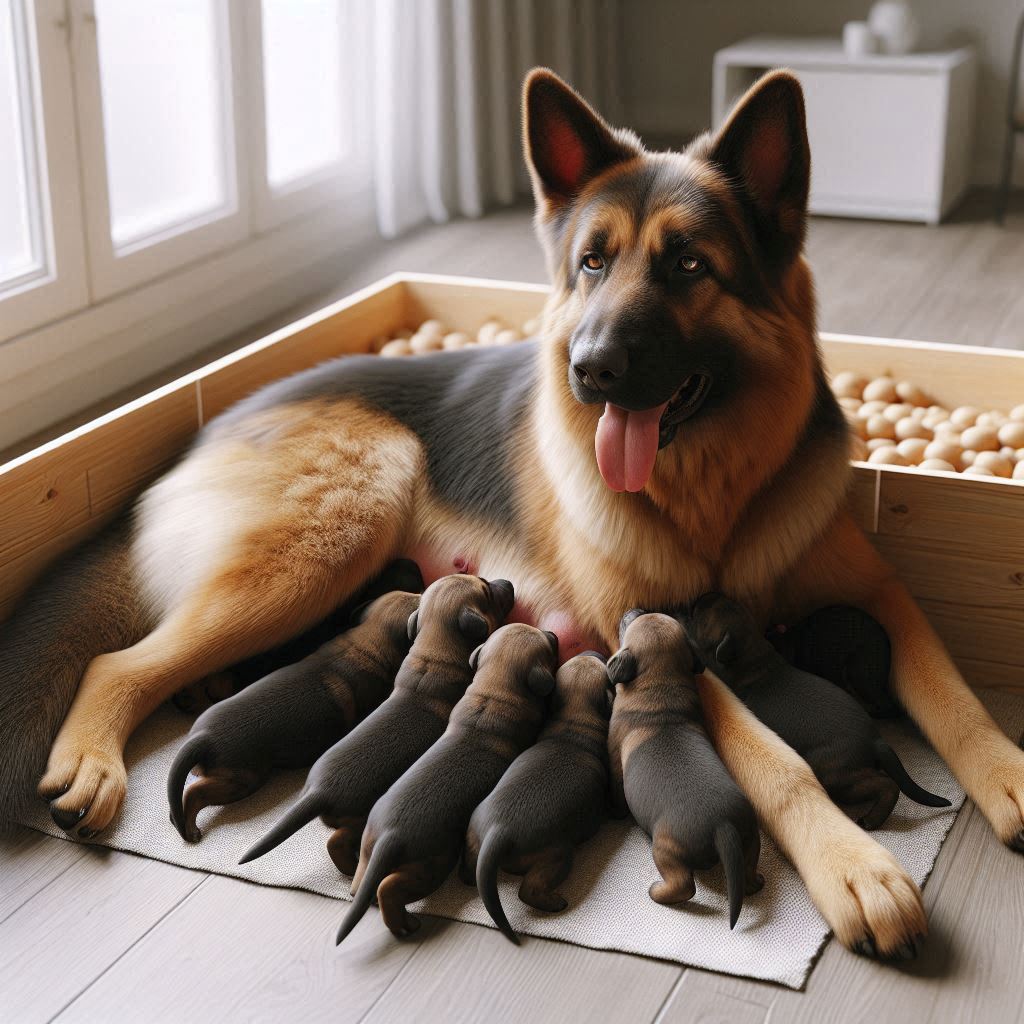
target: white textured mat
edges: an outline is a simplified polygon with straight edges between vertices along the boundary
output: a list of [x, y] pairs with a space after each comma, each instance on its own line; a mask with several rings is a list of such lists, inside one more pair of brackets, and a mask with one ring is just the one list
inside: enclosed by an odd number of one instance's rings
[[[802, 987], [829, 932], [799, 878], [769, 840], [764, 842], [760, 868], [767, 882], [761, 893], [747, 899], [735, 931], [729, 932], [721, 870], [699, 878], [696, 898], [684, 907], [665, 908], [648, 899], [647, 888], [657, 877], [646, 836], [629, 822], [611, 822], [578, 851], [574, 872], [561, 890], [571, 906], [559, 915], [544, 915], [521, 904], [516, 894], [518, 879], [504, 875], [500, 893], [511, 923], [522, 932], [591, 947], [645, 955], [726, 973], [772, 981], [794, 988]], [[205, 836], [195, 847], [182, 841], [169, 822], [165, 786], [172, 755], [190, 726], [190, 718], [164, 707], [139, 731], [128, 747], [128, 799], [119, 820], [96, 842], [175, 864], [273, 886], [298, 888], [347, 900], [349, 880], [338, 874], [323, 848], [329, 830], [317, 820], [272, 853], [241, 868], [236, 859], [268, 829], [301, 785], [303, 772], [287, 773], [247, 800], [229, 807], [206, 809], [198, 818]], [[912, 776], [926, 788], [954, 800], [954, 810], [922, 808], [902, 797], [886, 827], [873, 835], [900, 860], [918, 884], [925, 882], [964, 796], [939, 757], [905, 723], [882, 727]], [[412, 909], [477, 924], [491, 923], [474, 891], [452, 876], [435, 895]], [[990, 691], [982, 697], [1002, 726], [1011, 728], [1020, 721], [1021, 698]], [[42, 805], [23, 823], [61, 837]]]

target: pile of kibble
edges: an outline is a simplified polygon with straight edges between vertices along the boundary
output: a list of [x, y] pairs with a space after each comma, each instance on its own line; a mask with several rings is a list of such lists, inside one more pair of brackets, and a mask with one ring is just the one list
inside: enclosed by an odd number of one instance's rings
[[999, 410], [983, 410], [967, 405], [951, 409], [935, 403], [915, 383], [883, 377], [873, 379], [851, 372], [840, 372], [831, 379], [832, 387], [854, 433], [853, 458], [876, 464], [916, 467], [924, 470], [962, 473], [977, 476], [991, 476], [1024, 480], [1024, 403], [1006, 412]]
[[539, 318], [529, 319], [519, 329], [509, 326], [498, 318], [486, 320], [475, 335], [460, 331], [449, 331], [442, 322], [436, 319], [425, 320], [415, 331], [404, 328], [389, 335], [380, 335], [371, 341], [371, 351], [386, 357], [391, 357], [422, 354], [444, 350], [453, 350], [475, 345], [488, 346], [512, 344], [538, 333], [540, 324]]

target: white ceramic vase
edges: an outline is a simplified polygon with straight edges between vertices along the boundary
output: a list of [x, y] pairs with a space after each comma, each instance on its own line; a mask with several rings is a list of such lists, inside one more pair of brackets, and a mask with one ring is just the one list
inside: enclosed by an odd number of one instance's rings
[[877, 0], [869, 12], [868, 21], [871, 31], [878, 41], [880, 52], [890, 54], [904, 54], [913, 50], [919, 38], [919, 25], [907, 0]]

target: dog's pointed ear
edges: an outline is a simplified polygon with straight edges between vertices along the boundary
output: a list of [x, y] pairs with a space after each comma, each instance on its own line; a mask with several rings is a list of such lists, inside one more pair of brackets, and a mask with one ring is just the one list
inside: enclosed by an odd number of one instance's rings
[[407, 633], [410, 641], [414, 641], [418, 633], [418, 609], [410, 614], [407, 623]]
[[635, 656], [629, 648], [622, 648], [609, 660], [606, 667], [609, 679], [615, 685], [628, 683], [635, 679], [638, 669]]
[[641, 148], [627, 133], [615, 131], [564, 81], [548, 69], [536, 67], [525, 79], [523, 96], [524, 148], [537, 202], [559, 206], [571, 200], [590, 179], [611, 166], [639, 155]]
[[715, 659], [718, 664], [723, 665], [727, 665], [734, 661], [737, 653], [735, 641], [730, 632], [726, 632], [718, 644], [715, 651]]
[[794, 259], [803, 246], [810, 179], [810, 158], [803, 93], [799, 81], [789, 72], [777, 71], [763, 76], [740, 100], [712, 143], [710, 158], [724, 170], [742, 200], [752, 210], [754, 227], [760, 245], [784, 268]]
[[361, 624], [365, 621], [366, 614], [370, 606], [374, 602], [370, 601], [365, 601], [353, 608], [349, 616], [349, 622], [350, 626], [355, 626]]
[[475, 672], [478, 668], [481, 654], [484, 646], [484, 644], [480, 644], [474, 648], [469, 657], [469, 665]]
[[554, 675], [546, 667], [539, 665], [532, 665], [527, 674], [527, 686], [535, 694], [542, 697], [547, 697], [554, 691], [556, 683]]
[[458, 625], [460, 632], [468, 639], [476, 644], [481, 644], [487, 639], [490, 631], [486, 620], [479, 612], [465, 605], [459, 612]]

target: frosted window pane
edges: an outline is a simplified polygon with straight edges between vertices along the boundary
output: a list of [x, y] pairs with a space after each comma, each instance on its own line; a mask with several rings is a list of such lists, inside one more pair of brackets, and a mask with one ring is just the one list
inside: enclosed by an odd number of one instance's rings
[[102, 102], [111, 213], [111, 232], [115, 247], [138, 240], [224, 206], [227, 200], [222, 73], [220, 28], [215, 2], [206, 0], [95, 0], [98, 34]]
[[341, 47], [338, 0], [262, 0], [262, 26], [267, 148], [267, 177], [271, 188], [278, 188], [324, 168], [338, 160], [342, 150], [340, 67]]
[[32, 159], [33, 141], [29, 99], [27, 94], [26, 40], [22, 25], [14, 23], [11, 3], [0, 3], [0, 284], [22, 276], [42, 266], [42, 256], [34, 236], [39, 237], [33, 229], [39, 217], [38, 198], [27, 160]]

